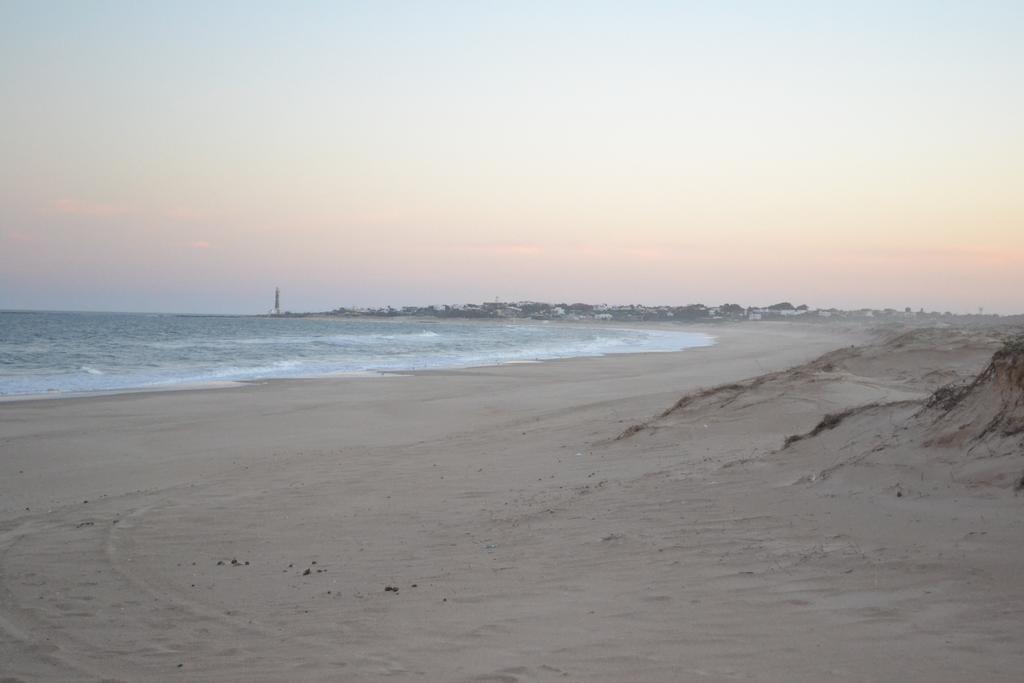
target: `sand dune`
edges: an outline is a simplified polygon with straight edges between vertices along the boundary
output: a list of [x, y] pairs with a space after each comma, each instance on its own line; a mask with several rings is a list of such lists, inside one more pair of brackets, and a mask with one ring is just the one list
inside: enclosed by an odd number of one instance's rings
[[[719, 346], [680, 353], [592, 359], [392, 377], [270, 383], [241, 389], [0, 404], [0, 676], [8, 680], [237, 681], [398, 679], [439, 681], [922, 680], [1017, 680], [1024, 667], [1024, 588], [1021, 583], [1020, 504], [1012, 478], [1024, 471], [1015, 440], [1017, 361], [986, 371], [1002, 339], [992, 331], [920, 330], [892, 332], [766, 323], [713, 329]], [[939, 404], [951, 381], [971, 387], [955, 405]], [[984, 434], [982, 416], [1006, 415]], [[829, 414], [844, 417], [812, 433]]]
[[[894, 485], [902, 497], [904, 487], [922, 489], [920, 485], [925, 479], [947, 479], [967, 488], [982, 489], [991, 487], [1021, 490], [1024, 473], [1024, 352], [1017, 340], [996, 350], [987, 366], [979, 374], [940, 387], [925, 399], [868, 404], [827, 416], [810, 433], [788, 437], [787, 446], [835, 430], [828, 441], [848, 440], [844, 458], [815, 475], [814, 479], [824, 479], [847, 467], [889, 469], [896, 478], [901, 470], [907, 482]], [[813, 440], [807, 447], [815, 448]]]

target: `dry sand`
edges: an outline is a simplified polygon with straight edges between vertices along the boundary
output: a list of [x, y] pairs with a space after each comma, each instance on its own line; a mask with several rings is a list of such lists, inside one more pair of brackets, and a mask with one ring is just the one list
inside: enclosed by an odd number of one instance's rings
[[[1020, 680], [1024, 667], [1024, 499], [1013, 495], [1014, 474], [1024, 470], [1018, 440], [966, 432], [931, 444], [958, 411], [989, 411], [986, 398], [924, 409], [931, 392], [950, 381], [983, 371], [998, 344], [988, 332], [920, 331], [895, 339], [862, 329], [766, 323], [714, 328], [719, 345], [675, 354], [622, 356], [387, 377], [271, 382], [239, 388], [0, 403], [0, 681], [339, 681], [387, 678], [419, 681]], [[846, 416], [783, 448], [787, 436], [809, 434], [825, 415], [873, 404]]]

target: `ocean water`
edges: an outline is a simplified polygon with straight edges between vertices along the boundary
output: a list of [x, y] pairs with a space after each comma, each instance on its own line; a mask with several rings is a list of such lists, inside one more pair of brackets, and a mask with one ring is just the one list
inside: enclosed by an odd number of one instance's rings
[[294, 378], [377, 371], [397, 371], [491, 365], [513, 362], [637, 352], [667, 352], [714, 344], [711, 336], [683, 331], [622, 329], [598, 325], [529, 323], [518, 321], [474, 322], [429, 322], [401, 319], [382, 321], [331, 319], [56, 312], [0, 312], [0, 396], [113, 391], [271, 378]]

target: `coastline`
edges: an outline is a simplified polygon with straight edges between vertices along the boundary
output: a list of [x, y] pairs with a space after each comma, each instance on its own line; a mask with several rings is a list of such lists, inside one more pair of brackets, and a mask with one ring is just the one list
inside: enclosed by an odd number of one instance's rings
[[[507, 324], [538, 326], [547, 325], [571, 325], [589, 329], [604, 329], [616, 331], [648, 330], [658, 332], [677, 332], [683, 334], [698, 334], [707, 338], [707, 343], [672, 351], [655, 349], [651, 350], [597, 353], [565, 356], [540, 357], [532, 359], [497, 360], [493, 363], [457, 362], [432, 368], [384, 369], [369, 369], [347, 370], [301, 375], [267, 376], [242, 379], [213, 379], [205, 381], [189, 381], [177, 382], [172, 380], [159, 383], [100, 390], [70, 391], [53, 390], [44, 393], [0, 394], [0, 403], [41, 400], [61, 400], [156, 392], [235, 388], [246, 385], [289, 380], [300, 381], [335, 378], [374, 377], [443, 370], [467, 369], [529, 363], [540, 363], [577, 358], [596, 358], [611, 355], [629, 355], [649, 353], [676, 353], [706, 345], [714, 345], [715, 337], [706, 331], [692, 332], [685, 326], [674, 324], [645, 323], [641, 322], [609, 325], [599, 321], [581, 325], [571, 321], [550, 322], [530, 320]], [[406, 319], [380, 318], [370, 320], [375, 323], [438, 323], [437, 319]], [[452, 321], [439, 321], [448, 324], [460, 324], [490, 326], [506, 324], [494, 321], [456, 320]], [[301, 319], [319, 319], [311, 315]]]
[[[777, 681], [825, 679], [1013, 680], [1024, 660], [1019, 648], [1024, 597], [1016, 579], [1019, 502], [1004, 490], [955, 485], [942, 469], [922, 470], [922, 482], [881, 468], [799, 484], [845, 450], [842, 441], [780, 449], [786, 435], [808, 432], [826, 413], [871, 402], [923, 401], [939, 367], [968, 377], [991, 352], [990, 340], [936, 338], [905, 347], [880, 346], [870, 330], [768, 324], [719, 330], [719, 344], [679, 353], [619, 355], [403, 374], [382, 381], [352, 378], [268, 381], [227, 391], [200, 389], [0, 404], [0, 660], [15, 680], [368, 680], [520, 680], [663, 681], [749, 677]], [[892, 418], [882, 414], [857, 430], [878, 433]], [[683, 412], [672, 409], [684, 396], [699, 397]], [[901, 480], [908, 495], [896, 499], [891, 485]]]

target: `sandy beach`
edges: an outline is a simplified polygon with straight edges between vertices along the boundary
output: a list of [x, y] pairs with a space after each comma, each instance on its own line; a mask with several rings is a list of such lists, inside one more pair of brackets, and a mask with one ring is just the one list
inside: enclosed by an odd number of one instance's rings
[[999, 411], [1006, 383], [932, 401], [937, 388], [982, 374], [999, 346], [998, 335], [986, 331], [892, 330], [766, 322], [693, 328], [717, 336], [717, 345], [678, 353], [626, 355], [388, 376], [259, 382], [238, 387], [0, 403], [0, 681], [500, 681], [624, 681], [1019, 680], [1024, 669], [1024, 519], [1014, 487], [1024, 465], [1012, 428], [971, 432]]

